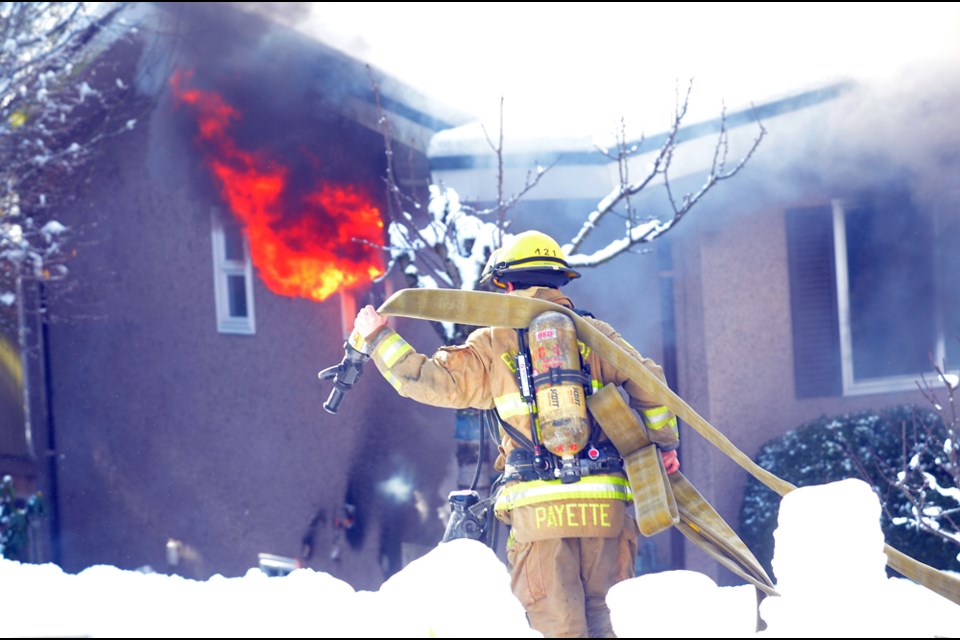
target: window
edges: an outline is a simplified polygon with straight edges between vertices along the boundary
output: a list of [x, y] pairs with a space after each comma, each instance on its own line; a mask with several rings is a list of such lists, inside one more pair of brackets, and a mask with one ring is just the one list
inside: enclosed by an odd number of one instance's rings
[[930, 213], [917, 209], [905, 191], [893, 189], [854, 200], [834, 200], [830, 205], [787, 210], [787, 227], [797, 398], [915, 390], [921, 375], [932, 372], [931, 356], [938, 365], [946, 358], [949, 369], [960, 365], [960, 351], [957, 301], [960, 288], [951, 275], [960, 265], [949, 247], [957, 241], [954, 228], [951, 242], [949, 227], [956, 223], [938, 222]]
[[253, 301], [252, 270], [247, 240], [239, 223], [231, 217], [222, 215], [215, 210], [213, 214], [212, 234], [214, 274], [217, 326], [219, 333], [240, 334], [255, 334], [255, 323]]

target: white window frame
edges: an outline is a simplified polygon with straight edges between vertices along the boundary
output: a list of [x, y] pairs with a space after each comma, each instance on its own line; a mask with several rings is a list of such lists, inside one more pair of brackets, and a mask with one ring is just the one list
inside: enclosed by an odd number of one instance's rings
[[[226, 234], [222, 212], [215, 208], [212, 212], [212, 240], [215, 300], [217, 328], [219, 333], [230, 334], [252, 335], [256, 333], [253, 291], [253, 272], [249, 249], [249, 242], [246, 233], [242, 233], [243, 260], [229, 260], [226, 256]], [[238, 275], [244, 277], [247, 313], [246, 317], [231, 316], [229, 277]]]
[[[917, 390], [917, 384], [920, 380], [920, 372], [916, 375], [906, 375], [862, 380], [858, 381], [854, 379], [854, 358], [852, 338], [848, 262], [845, 218], [846, 202], [840, 199], [831, 200], [834, 238], [834, 249], [841, 358], [842, 392], [844, 396], [849, 396]], [[944, 361], [946, 350], [945, 336], [941, 326], [938, 330], [934, 352], [934, 362], [939, 363]], [[937, 380], [936, 373], [932, 369], [923, 373], [929, 380]]]

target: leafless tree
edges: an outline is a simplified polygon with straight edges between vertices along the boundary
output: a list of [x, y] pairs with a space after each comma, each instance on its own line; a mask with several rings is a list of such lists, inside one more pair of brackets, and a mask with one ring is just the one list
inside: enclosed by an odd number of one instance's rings
[[20, 302], [26, 281], [45, 282], [62, 278], [67, 274], [67, 229], [57, 221], [58, 213], [68, 206], [79, 182], [77, 172], [86, 167], [104, 139], [134, 128], [136, 121], [129, 109], [122, 109], [134, 93], [128, 82], [110, 67], [95, 63], [102, 52], [123, 37], [129, 29], [122, 17], [126, 3], [46, 2], [4, 2], [0, 4], [0, 305], [9, 307]]
[[[477, 209], [460, 202], [458, 193], [441, 185], [430, 184], [426, 204], [413, 194], [405, 192], [399, 186], [389, 121], [380, 103], [380, 90], [372, 71], [367, 67], [377, 104], [380, 128], [384, 138], [387, 161], [385, 180], [388, 196], [388, 262], [386, 274], [399, 269], [405, 274], [408, 286], [428, 288], [475, 288], [493, 249], [501, 244], [508, 225], [507, 213], [525, 194], [536, 186], [550, 167], [540, 167], [535, 171], [528, 172], [525, 183], [519, 192], [507, 196], [503, 190], [503, 100], [500, 107], [501, 125], [498, 139], [495, 143], [484, 128], [487, 140], [498, 159], [498, 197], [494, 206], [486, 209]], [[461, 325], [449, 326], [434, 324], [444, 342], [452, 344], [465, 338], [469, 328]]]
[[912, 417], [900, 420], [899, 434], [892, 434], [891, 439], [899, 454], [886, 447], [872, 447], [859, 451], [844, 442], [845, 455], [863, 479], [875, 487], [881, 495], [881, 504], [886, 516], [893, 525], [924, 532], [950, 544], [960, 547], [960, 453], [957, 446], [960, 433], [960, 413], [957, 408], [959, 377], [948, 370], [945, 361], [942, 366], [933, 364], [937, 382], [932, 382], [924, 374], [916, 385], [929, 405], [925, 408], [913, 407]]
[[123, 60], [100, 55], [123, 40], [133, 30], [124, 17], [128, 3], [44, 2], [1, 2], [0, 7], [0, 333], [16, 339], [24, 370], [22, 385], [25, 440], [31, 448], [32, 412], [31, 370], [40, 360], [43, 325], [50, 321], [45, 300], [47, 283], [67, 284], [68, 264], [78, 237], [57, 220], [78, 195], [93, 165], [91, 161], [105, 140], [136, 127], [136, 114], [144, 107], [128, 79], [114, 66]]
[[909, 506], [909, 514], [895, 519], [895, 523], [914, 527], [950, 542], [960, 547], [960, 453], [957, 448], [960, 435], [960, 414], [957, 407], [958, 377], [949, 373], [945, 364], [935, 366], [937, 384], [922, 376], [917, 386], [940, 420], [932, 424], [922, 422], [913, 426], [920, 431], [909, 435], [905, 424], [902, 436], [903, 449], [899, 467], [886, 466], [883, 477], [887, 484], [901, 495]]
[[[495, 142], [484, 128], [488, 143], [497, 158], [497, 201], [490, 209], [475, 209], [461, 202], [455, 190], [442, 185], [430, 184], [427, 205], [401, 191], [396, 178], [389, 124], [383, 109], [379, 107], [380, 125], [385, 140], [388, 166], [385, 178], [390, 199], [387, 249], [390, 254], [387, 273], [402, 268], [410, 287], [476, 289], [483, 269], [493, 251], [509, 232], [509, 211], [536, 186], [553, 165], [536, 167], [528, 172], [525, 182], [516, 194], [504, 194], [503, 102], [501, 98], [499, 136]], [[745, 154], [730, 167], [729, 160], [729, 137], [725, 109], [721, 114], [711, 161], [703, 182], [694, 192], [676, 194], [670, 172], [693, 86], [692, 80], [681, 98], [679, 90], [671, 126], [644, 175], [635, 180], [629, 173], [631, 158], [645, 152], [642, 139], [636, 143], [629, 143], [623, 119], [617, 134], [615, 151], [598, 148], [599, 152], [617, 163], [620, 183], [600, 200], [595, 209], [585, 214], [583, 223], [572, 239], [561, 244], [572, 266], [596, 266], [661, 236], [678, 224], [702, 199], [716, 185], [737, 175], [753, 156], [767, 132], [758, 118], [759, 131]], [[641, 217], [630, 199], [656, 183], [665, 188], [670, 209], [665, 217]], [[596, 252], [585, 254], [579, 252], [586, 239], [608, 217], [626, 220], [625, 233]], [[438, 327], [442, 337], [449, 345], [465, 338], [466, 327]], [[371, 72], [371, 82], [379, 105], [379, 89]]]
[[[749, 149], [731, 168], [728, 164], [729, 140], [725, 106], [721, 113], [717, 135], [709, 170], [698, 190], [678, 195], [671, 182], [670, 171], [676, 150], [680, 143], [678, 137], [689, 106], [689, 99], [694, 84], [691, 80], [682, 99], [678, 91], [673, 119], [665, 140], [656, 152], [647, 172], [637, 180], [630, 178], [628, 160], [643, 151], [644, 138], [633, 144], [628, 144], [625, 124], [622, 119], [617, 135], [617, 154], [605, 149], [597, 149], [603, 154], [618, 163], [619, 184], [598, 203], [597, 208], [587, 214], [578, 232], [564, 247], [572, 266], [594, 266], [604, 263], [637, 246], [651, 242], [677, 225], [708, 192], [719, 183], [737, 175], [752, 157], [766, 134], [766, 129], [757, 117], [759, 130]], [[641, 218], [631, 204], [631, 198], [656, 183], [658, 179], [662, 180], [668, 199], [670, 210], [665, 220], [660, 217]], [[590, 256], [577, 253], [585, 240], [598, 227], [604, 217], [618, 215], [626, 220], [625, 234]]]

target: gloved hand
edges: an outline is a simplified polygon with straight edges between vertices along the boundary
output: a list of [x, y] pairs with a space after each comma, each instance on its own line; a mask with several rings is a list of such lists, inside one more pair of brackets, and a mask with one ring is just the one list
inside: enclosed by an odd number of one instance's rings
[[661, 451], [661, 456], [666, 470], [669, 475], [679, 470], [680, 464], [678, 457], [678, 453], [675, 449], [670, 451]]
[[387, 320], [385, 317], [380, 315], [372, 305], [367, 305], [359, 311], [355, 320], [354, 330], [360, 334], [365, 340], [371, 338], [382, 328], [386, 326]]

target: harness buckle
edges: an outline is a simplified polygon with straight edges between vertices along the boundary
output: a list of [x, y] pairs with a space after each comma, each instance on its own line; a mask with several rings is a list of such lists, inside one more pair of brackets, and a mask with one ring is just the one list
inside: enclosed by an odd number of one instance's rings
[[518, 480], [524, 481], [561, 479], [565, 482], [573, 482], [585, 475], [617, 473], [623, 470], [623, 460], [611, 443], [602, 443], [598, 446], [594, 444], [582, 451], [573, 463], [578, 467], [579, 477], [576, 470], [568, 466], [564, 468], [559, 467], [548, 457], [521, 447], [511, 451], [507, 458], [503, 476], [505, 481]]

